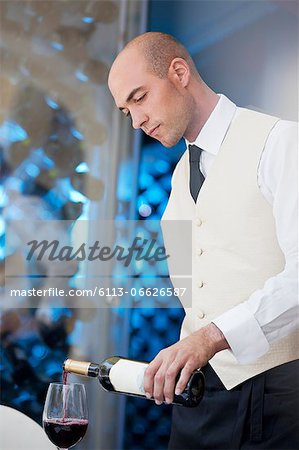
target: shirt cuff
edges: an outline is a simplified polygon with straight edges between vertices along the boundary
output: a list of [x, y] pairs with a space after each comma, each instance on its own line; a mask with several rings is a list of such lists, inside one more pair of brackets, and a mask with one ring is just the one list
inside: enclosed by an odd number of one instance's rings
[[259, 324], [246, 305], [242, 303], [224, 313], [212, 321], [223, 333], [227, 341], [234, 356], [240, 364], [248, 364], [252, 363], [265, 354], [270, 348], [269, 344]]

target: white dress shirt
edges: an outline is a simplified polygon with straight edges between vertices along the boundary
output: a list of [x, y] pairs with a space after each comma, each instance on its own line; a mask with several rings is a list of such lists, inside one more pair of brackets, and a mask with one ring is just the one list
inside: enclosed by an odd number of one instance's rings
[[[297, 282], [298, 276], [298, 167], [298, 125], [294, 122], [279, 120], [270, 133], [261, 158], [257, 175], [260, 191], [272, 207], [276, 228], [278, 242], [287, 262], [283, 271], [267, 280], [262, 289], [258, 289], [244, 302], [229, 310], [217, 318], [213, 322], [224, 334], [236, 359], [242, 364], [254, 362], [258, 357], [267, 352], [272, 342], [287, 335], [298, 326], [299, 320], [298, 286]], [[219, 101], [193, 144], [203, 149], [200, 162], [200, 168], [206, 178], [228, 130], [235, 117], [239, 114], [239, 108], [225, 96], [220, 95]], [[187, 147], [190, 142], [186, 141]]]

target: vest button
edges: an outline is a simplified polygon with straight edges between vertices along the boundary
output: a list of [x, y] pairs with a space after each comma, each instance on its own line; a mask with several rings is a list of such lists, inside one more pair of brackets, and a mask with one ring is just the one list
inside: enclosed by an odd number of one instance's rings
[[197, 255], [200, 256], [202, 255], [203, 251], [201, 248], [197, 250]]
[[199, 310], [197, 314], [198, 318], [203, 319], [205, 317], [205, 313], [204, 312], [200, 310], [200, 312]]
[[202, 288], [203, 286], [203, 281], [199, 281], [197, 284], [198, 288]]
[[196, 218], [196, 224], [199, 228], [202, 224], [202, 220], [200, 218]]

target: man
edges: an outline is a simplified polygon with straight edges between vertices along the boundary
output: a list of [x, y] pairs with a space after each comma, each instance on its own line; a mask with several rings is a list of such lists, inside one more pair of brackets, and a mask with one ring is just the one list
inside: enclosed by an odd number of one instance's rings
[[140, 129], [170, 148], [184, 136], [187, 147], [173, 174], [171, 195], [163, 219], [172, 220], [192, 220], [194, 228], [193, 241], [194, 248], [192, 290], [192, 307], [187, 308], [179, 342], [161, 351], [150, 364], [145, 374], [144, 385], [148, 397], [154, 397], [156, 403], [171, 402], [174, 394], [183, 390], [193, 370], [201, 366], [206, 376], [206, 393], [201, 404], [195, 410], [174, 406], [170, 448], [191, 449], [299, 449], [298, 422], [298, 351], [296, 330], [298, 325], [297, 278], [297, 201], [296, 197], [297, 139], [296, 124], [237, 107], [226, 97], [217, 95], [204, 83], [186, 49], [171, 36], [161, 33], [150, 32], [139, 36], [129, 43], [117, 57], [110, 70], [108, 84], [117, 106], [126, 116], [131, 117], [133, 128]]

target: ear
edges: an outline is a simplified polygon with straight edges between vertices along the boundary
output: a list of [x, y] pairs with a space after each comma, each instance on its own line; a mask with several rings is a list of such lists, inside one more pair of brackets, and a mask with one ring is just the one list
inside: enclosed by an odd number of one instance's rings
[[182, 58], [174, 58], [171, 63], [169, 67], [168, 74], [169, 78], [175, 82], [178, 83], [184, 88], [189, 84], [191, 73], [190, 75], [190, 70], [189, 66], [186, 61]]

